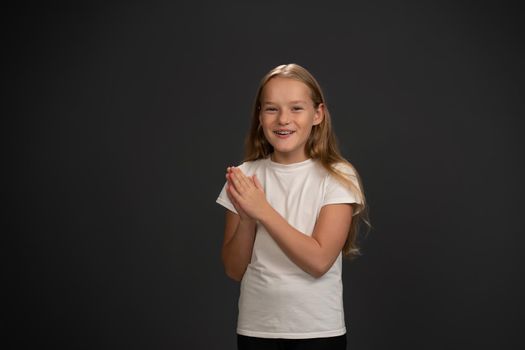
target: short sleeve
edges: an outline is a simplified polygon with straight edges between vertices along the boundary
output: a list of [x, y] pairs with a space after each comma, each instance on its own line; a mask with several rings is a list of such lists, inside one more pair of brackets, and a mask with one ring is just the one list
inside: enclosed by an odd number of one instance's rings
[[235, 213], [237, 213], [236, 209], [235, 208], [229, 198], [226, 191], [227, 181], [223, 186], [223, 187], [217, 199], [216, 198], [216, 203], [217, 203], [223, 206], [231, 211]]
[[[339, 168], [353, 184], [352, 188], [337, 179], [334, 175], [330, 174], [327, 175], [325, 191], [324, 197], [321, 206], [330, 204], [349, 203], [355, 203], [361, 206], [362, 204], [362, 194], [356, 174], [350, 167], [346, 166]], [[360, 209], [354, 212], [354, 216]]]

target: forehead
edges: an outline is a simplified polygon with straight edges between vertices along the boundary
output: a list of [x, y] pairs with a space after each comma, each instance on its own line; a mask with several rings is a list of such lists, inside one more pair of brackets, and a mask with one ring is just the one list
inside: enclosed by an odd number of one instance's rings
[[263, 88], [261, 95], [261, 102], [269, 102], [267, 101], [275, 102], [298, 101], [310, 101], [311, 99], [310, 88], [304, 83], [295, 79], [279, 77], [274, 77], [267, 82]]

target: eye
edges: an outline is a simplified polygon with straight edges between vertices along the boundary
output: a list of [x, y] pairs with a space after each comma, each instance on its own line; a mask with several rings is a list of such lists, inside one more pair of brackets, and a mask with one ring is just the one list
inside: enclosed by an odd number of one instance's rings
[[276, 112], [277, 110], [277, 108], [276, 107], [272, 107], [268, 106], [270, 107], [265, 107], [264, 110], [266, 112], [273, 113], [271, 112]]
[[299, 111], [303, 110], [303, 107], [301, 106], [293, 106], [292, 109], [292, 111]]

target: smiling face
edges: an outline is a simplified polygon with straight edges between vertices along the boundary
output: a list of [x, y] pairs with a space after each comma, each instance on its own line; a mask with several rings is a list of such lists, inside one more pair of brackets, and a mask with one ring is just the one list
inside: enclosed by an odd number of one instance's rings
[[259, 121], [266, 139], [274, 147], [273, 161], [285, 164], [296, 163], [307, 159], [305, 148], [313, 126], [321, 123], [323, 119], [323, 105], [315, 106], [312, 100], [309, 87], [302, 82], [294, 79], [278, 77], [274, 77], [268, 81], [264, 87], [261, 95]]

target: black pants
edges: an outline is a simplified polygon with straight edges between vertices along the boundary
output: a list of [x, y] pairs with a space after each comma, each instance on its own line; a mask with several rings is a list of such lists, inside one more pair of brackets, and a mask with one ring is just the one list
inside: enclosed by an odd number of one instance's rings
[[261, 338], [245, 336], [237, 334], [237, 338], [238, 350], [346, 350], [347, 339], [346, 334], [339, 336], [322, 338], [300, 339], [281, 339]]

